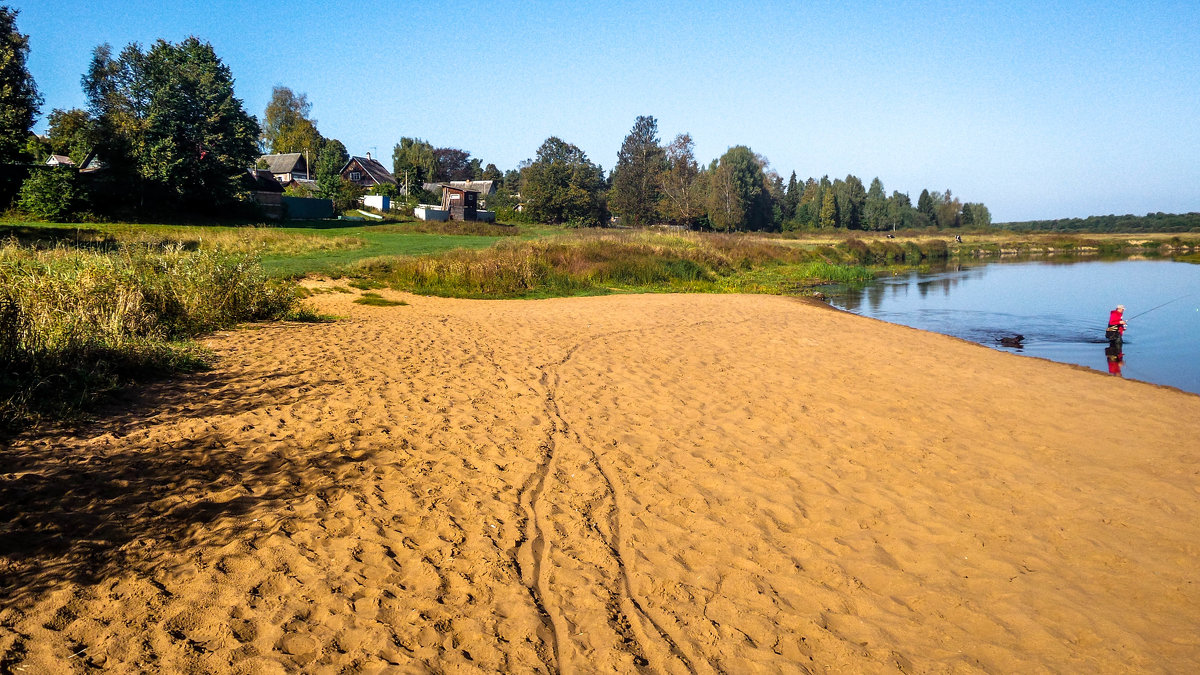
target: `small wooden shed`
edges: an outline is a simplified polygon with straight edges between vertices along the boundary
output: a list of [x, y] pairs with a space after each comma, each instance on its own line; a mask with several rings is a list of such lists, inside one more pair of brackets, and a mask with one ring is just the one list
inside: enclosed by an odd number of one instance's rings
[[477, 220], [479, 192], [474, 190], [468, 190], [451, 186], [444, 186], [442, 193], [442, 209], [449, 211], [451, 220], [468, 221], [473, 221]]

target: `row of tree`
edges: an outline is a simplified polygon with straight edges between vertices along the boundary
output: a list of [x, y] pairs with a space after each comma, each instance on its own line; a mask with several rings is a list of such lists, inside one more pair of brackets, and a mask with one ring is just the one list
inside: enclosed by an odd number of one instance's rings
[[[91, 191], [108, 198], [108, 205], [92, 204], [99, 210], [117, 210], [118, 204], [143, 209], [160, 207], [207, 211], [229, 208], [244, 190], [238, 181], [263, 153], [305, 152], [316, 183], [316, 195], [350, 205], [362, 192], [339, 176], [349, 156], [343, 142], [321, 135], [306, 95], [282, 86], [275, 87], [261, 122], [247, 112], [233, 91], [233, 77], [209, 44], [193, 36], [175, 44], [160, 40], [146, 50], [133, 43], [117, 54], [107, 44], [97, 47], [82, 81], [88, 110], [52, 110], [47, 139], [29, 133], [42, 101], [25, 65], [29, 40], [15, 29], [16, 11], [0, 6], [0, 162], [11, 163], [29, 155], [64, 154], [79, 163], [92, 152], [106, 164], [103, 189]], [[786, 183], [762, 155], [738, 145], [704, 166], [696, 161], [692, 137], [682, 133], [663, 146], [654, 117], [640, 116], [622, 143], [614, 170], [608, 174], [578, 147], [554, 136], [546, 140], [532, 157], [506, 173], [458, 148], [436, 146], [417, 137], [404, 137], [393, 147], [392, 168], [401, 186], [381, 189], [423, 198], [422, 184], [454, 180], [493, 180], [499, 192], [488, 202], [534, 221], [592, 226], [607, 225], [615, 214], [620, 222], [636, 226], [663, 223], [720, 230], [781, 230], [835, 228], [874, 230], [991, 224], [984, 204], [962, 202], [949, 191], [923, 191], [914, 206], [908, 195], [894, 191], [888, 196], [878, 177], [867, 187], [855, 176], [799, 180], [794, 172]]]
[[709, 227], [719, 230], [784, 230], [828, 228], [875, 230], [936, 226], [990, 225], [990, 214], [984, 204], [960, 202], [951, 192], [923, 191], [914, 207], [908, 195], [895, 191], [888, 197], [879, 178], [873, 179], [868, 189], [856, 175], [831, 181], [827, 176], [799, 181], [794, 171], [786, 184], [765, 158], [744, 146], [735, 146], [703, 168], [694, 158], [694, 143], [688, 134], [679, 134], [668, 146], [660, 144], [655, 118], [641, 115], [623, 142], [611, 177], [608, 204], [615, 215], [631, 225], [662, 223]]

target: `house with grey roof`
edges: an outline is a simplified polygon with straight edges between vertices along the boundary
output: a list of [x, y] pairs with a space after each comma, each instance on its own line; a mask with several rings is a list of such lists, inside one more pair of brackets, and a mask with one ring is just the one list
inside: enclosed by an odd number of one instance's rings
[[65, 155], [51, 154], [46, 161], [46, 165], [53, 166], [75, 166], [75, 162], [70, 157]]
[[266, 163], [266, 169], [272, 173], [277, 181], [285, 185], [293, 180], [310, 180], [307, 160], [303, 153], [285, 153], [281, 154], [262, 155], [260, 161]]
[[372, 158], [369, 152], [365, 157], [353, 156], [342, 169], [340, 173], [344, 179], [368, 189], [382, 184], [397, 185], [397, 180], [379, 161]]

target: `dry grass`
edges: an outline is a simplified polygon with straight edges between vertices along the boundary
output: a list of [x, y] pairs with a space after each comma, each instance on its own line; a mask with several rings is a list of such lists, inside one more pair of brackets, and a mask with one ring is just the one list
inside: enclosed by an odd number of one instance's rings
[[102, 392], [140, 375], [202, 366], [203, 353], [185, 339], [248, 320], [283, 318], [299, 308], [294, 284], [268, 278], [252, 255], [218, 250], [188, 250], [181, 246], [125, 246], [107, 253], [64, 248], [33, 250], [9, 244], [0, 246], [0, 377], [0, 428], [10, 428], [43, 416], [55, 417], [75, 411]]

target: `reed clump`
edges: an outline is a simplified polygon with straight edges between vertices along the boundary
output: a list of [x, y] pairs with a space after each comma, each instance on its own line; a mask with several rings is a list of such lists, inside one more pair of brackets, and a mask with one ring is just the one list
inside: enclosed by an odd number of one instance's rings
[[[750, 235], [636, 232], [595, 232], [534, 241], [506, 242], [485, 250], [458, 250], [439, 255], [410, 258], [377, 258], [361, 262], [352, 273], [383, 281], [394, 287], [420, 294], [458, 297], [491, 298], [541, 297], [603, 293], [615, 290], [725, 291], [739, 287], [730, 279], [772, 268], [791, 266], [802, 272], [823, 271], [837, 267], [815, 252]], [[763, 278], [789, 278], [784, 286], [774, 285], [766, 292], [785, 292], [805, 280], [813, 284], [827, 282], [828, 278], [769, 275]], [[810, 262], [825, 262], [827, 267], [802, 267]]]
[[187, 339], [245, 321], [283, 318], [300, 308], [295, 284], [268, 277], [251, 254], [218, 250], [189, 250], [182, 246], [124, 246], [108, 253], [64, 248], [34, 250], [9, 243], [0, 247], [0, 429], [9, 429], [43, 418], [59, 417], [77, 412], [99, 394], [142, 376], [204, 367], [206, 355]]

